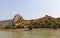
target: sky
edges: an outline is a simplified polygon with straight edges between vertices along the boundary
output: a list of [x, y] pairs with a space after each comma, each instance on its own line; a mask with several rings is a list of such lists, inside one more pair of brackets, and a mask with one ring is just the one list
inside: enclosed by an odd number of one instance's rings
[[48, 15], [54, 17], [60, 17], [60, 0], [0, 0], [0, 20], [10, 19], [14, 19], [12, 18], [17, 14], [21, 14], [19, 15], [23, 16], [24, 19], [34, 19], [44, 17], [46, 15]]

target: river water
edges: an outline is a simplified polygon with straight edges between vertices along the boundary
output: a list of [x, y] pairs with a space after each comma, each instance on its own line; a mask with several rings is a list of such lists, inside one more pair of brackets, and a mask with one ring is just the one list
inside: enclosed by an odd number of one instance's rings
[[52, 30], [47, 31], [49, 30], [38, 30], [36, 31], [22, 31], [18, 32], [20, 31], [15, 32], [9, 31], [0, 31], [0, 38], [60, 38], [60, 31], [56, 31], [55, 29], [54, 31]]

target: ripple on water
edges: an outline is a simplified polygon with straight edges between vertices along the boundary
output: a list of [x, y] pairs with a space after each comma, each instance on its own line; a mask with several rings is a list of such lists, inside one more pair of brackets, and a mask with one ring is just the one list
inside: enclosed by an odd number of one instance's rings
[[10, 31], [0, 31], [0, 38], [60, 38], [60, 31], [58, 30], [59, 31], [55, 31], [49, 30], [51, 31], [42, 30], [39, 30], [35, 31], [18, 31], [14, 32]]

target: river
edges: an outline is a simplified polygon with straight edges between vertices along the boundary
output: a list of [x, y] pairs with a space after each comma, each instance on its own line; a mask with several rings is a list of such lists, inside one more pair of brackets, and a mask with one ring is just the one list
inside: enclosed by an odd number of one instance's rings
[[0, 38], [60, 38], [60, 30], [38, 30], [34, 31], [15, 31], [17, 32], [9, 31], [0, 31]]

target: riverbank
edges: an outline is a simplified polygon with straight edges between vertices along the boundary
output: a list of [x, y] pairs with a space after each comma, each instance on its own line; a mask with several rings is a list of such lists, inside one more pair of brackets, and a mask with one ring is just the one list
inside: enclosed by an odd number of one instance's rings
[[[34, 28], [36, 29], [32, 29], [31, 31], [36, 31], [41, 30], [52, 31], [50, 30], [55, 31], [56, 31], [60, 30], [58, 27], [58, 29], [50, 28]], [[0, 29], [0, 31], [12, 31], [14, 32], [19, 31], [23, 31], [27, 29]]]

